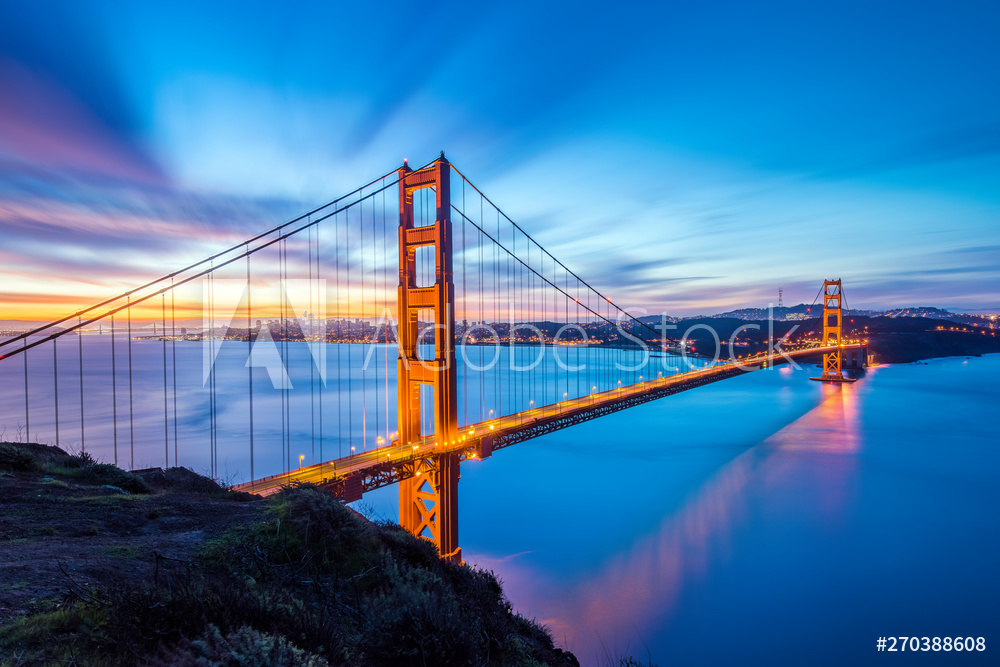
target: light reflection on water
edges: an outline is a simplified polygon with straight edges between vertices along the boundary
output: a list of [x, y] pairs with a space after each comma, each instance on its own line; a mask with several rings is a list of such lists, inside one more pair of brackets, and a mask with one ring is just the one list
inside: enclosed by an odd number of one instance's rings
[[[463, 470], [461, 539], [468, 560], [498, 572], [517, 610], [546, 622], [557, 641], [574, 651], [584, 664], [606, 664], [606, 657], [630, 654], [662, 664], [882, 664], [873, 644], [880, 635], [992, 636], [1000, 619], [995, 604], [1000, 587], [995, 561], [1000, 484], [1000, 444], [991, 423], [1000, 394], [991, 378], [1000, 372], [1000, 355], [974, 360], [938, 360], [927, 366], [882, 366], [854, 385], [823, 385], [807, 380], [812, 371], [755, 374], [670, 398], [562, 432]], [[648, 436], [641, 446], [623, 446], [621, 433], [677, 434], [678, 438]], [[979, 653], [961, 658], [974, 665], [986, 657]]]
[[[678, 510], [665, 517], [653, 534], [641, 537], [626, 550], [615, 554], [602, 568], [564, 597], [550, 590], [535, 598], [528, 587], [526, 605], [546, 610], [540, 619], [559, 637], [585, 657], [626, 645], [639, 629], [648, 626], [649, 618], [669, 618], [678, 613], [677, 602], [686, 579], [707, 577], [715, 559], [730, 559], [730, 534], [744, 517], [748, 483], [757, 482], [767, 486], [780, 483], [782, 478], [794, 470], [794, 463], [786, 460], [786, 452], [801, 451], [850, 454], [857, 451], [859, 439], [851, 405], [854, 397], [848, 386], [826, 386], [818, 406], [751, 449], [747, 449], [719, 469], [689, 496]], [[845, 467], [835, 464], [826, 468], [823, 489], [842, 486]], [[478, 564], [493, 569], [504, 569], [486, 557]]]

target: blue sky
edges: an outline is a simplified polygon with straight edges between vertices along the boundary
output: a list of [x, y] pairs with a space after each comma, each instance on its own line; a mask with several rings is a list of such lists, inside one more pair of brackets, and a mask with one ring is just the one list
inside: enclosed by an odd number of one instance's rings
[[961, 310], [1000, 310], [1000, 8], [988, 2], [690, 3], [435, 3], [424, 8], [411, 3], [301, 3], [286, 8], [270, 3], [6, 3], [0, 9], [0, 305], [11, 313], [29, 303], [86, 303], [199, 257], [387, 171], [405, 158], [424, 163], [442, 150], [512, 216], [569, 266], [624, 305], [683, 314], [709, 313], [776, 300], [777, 285], [784, 285], [786, 302], [810, 301], [823, 277], [842, 277], [852, 307], [935, 305]]

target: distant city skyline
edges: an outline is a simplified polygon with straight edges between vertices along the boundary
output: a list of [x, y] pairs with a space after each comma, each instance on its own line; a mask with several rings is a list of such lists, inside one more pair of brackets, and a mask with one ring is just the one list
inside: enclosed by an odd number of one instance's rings
[[785, 303], [809, 302], [824, 277], [842, 277], [852, 308], [873, 309], [931, 306], [972, 313], [1000, 311], [1000, 94], [993, 82], [1000, 65], [1000, 10], [987, 2], [915, 7], [912, 3], [840, 3], [836, 9], [792, 3], [680, 5], [574, 3], [572, 11], [553, 5], [506, 3], [501, 8], [452, 3], [371, 8], [330, 4], [282, 9], [260, 3], [51, 3], [6, 3], [0, 15], [0, 319], [51, 319], [201, 258], [354, 188], [407, 159], [421, 163], [446, 150], [449, 158], [558, 258], [623, 306], [691, 316], [775, 303], [782, 284]]
[[[662, 317], [666, 322], [720, 318], [733, 318], [751, 321], [773, 320], [778, 321], [796, 321], [817, 318], [823, 306], [802, 303], [789, 306], [745, 307], [719, 313], [680, 316], [667, 313], [652, 314], [638, 317], [638, 322], [656, 325]], [[147, 310], [148, 317], [133, 316], [130, 326], [120, 318], [115, 330], [123, 330], [129, 326], [134, 330], [146, 333], [151, 331], [182, 332], [178, 335], [198, 334], [211, 328], [246, 331], [246, 313], [237, 313], [227, 325], [220, 322], [208, 324], [204, 316], [164, 320], [151, 310]], [[938, 319], [995, 329], [1000, 314], [954, 312], [932, 307], [918, 307], [882, 310], [844, 308], [845, 316], [896, 317]], [[391, 312], [389, 317], [351, 315], [319, 317], [314, 318], [309, 314], [302, 318], [290, 313], [286, 318], [289, 323], [301, 322], [305, 319], [328, 323], [332, 327], [336, 323], [364, 323], [371, 328], [377, 325], [381, 328], [388, 322], [394, 326], [398, 326], [398, 318]], [[11, 335], [47, 324], [49, 320], [9, 320], [0, 320], [0, 336]], [[457, 335], [461, 335], [465, 327], [479, 323], [507, 325], [509, 320], [458, 318], [456, 322]], [[260, 316], [255, 310], [251, 330], [259, 329], [262, 323], [267, 323], [271, 329], [281, 324], [281, 315]], [[86, 335], [111, 331], [110, 321], [106, 318], [82, 328]], [[560, 321], [560, 313], [553, 313], [549, 320], [514, 318], [514, 324]], [[625, 317], [621, 323], [629, 330], [639, 326]], [[593, 322], [595, 317], [574, 320], [579, 323]], [[66, 326], [74, 324], [71, 319]]]

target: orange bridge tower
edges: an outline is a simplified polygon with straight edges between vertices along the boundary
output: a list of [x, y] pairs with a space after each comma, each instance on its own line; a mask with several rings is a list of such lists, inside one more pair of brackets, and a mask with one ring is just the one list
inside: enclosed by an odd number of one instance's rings
[[[400, 352], [397, 365], [399, 442], [408, 444], [421, 438], [421, 393], [426, 386], [433, 392], [435, 441], [443, 448], [458, 437], [454, 308], [455, 296], [452, 261], [452, 235], [450, 189], [450, 163], [442, 156], [430, 166], [413, 172], [406, 164], [399, 171], [399, 275], [398, 300]], [[400, 524], [413, 534], [430, 540], [436, 544], [442, 557], [461, 563], [461, 550], [458, 544], [458, 509], [459, 453], [446, 453], [423, 458], [414, 465], [413, 476], [399, 482]], [[431, 187], [436, 193], [436, 215], [434, 224], [416, 227], [414, 217], [414, 191]], [[433, 285], [417, 285], [417, 248], [432, 247], [435, 266]], [[434, 357], [420, 357], [421, 336], [419, 314], [426, 320], [432, 319], [434, 335]]]
[[822, 290], [823, 300], [823, 330], [822, 345], [836, 345], [839, 349], [823, 354], [823, 375], [810, 379], [833, 382], [854, 382], [853, 378], [845, 377], [842, 372], [843, 324], [842, 299], [842, 283], [841, 279], [833, 280], [826, 279]]

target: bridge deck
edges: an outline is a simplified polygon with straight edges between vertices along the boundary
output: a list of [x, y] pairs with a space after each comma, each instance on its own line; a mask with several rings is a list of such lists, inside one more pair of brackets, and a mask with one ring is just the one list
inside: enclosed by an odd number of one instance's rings
[[[443, 443], [431, 434], [411, 443], [400, 443], [394, 440], [390, 445], [240, 484], [234, 489], [268, 496], [290, 483], [305, 482], [326, 486], [349, 501], [360, 497], [362, 493], [413, 476], [416, 464], [444, 453], [459, 453], [464, 460], [487, 457], [495, 450], [642, 403], [765, 367], [785, 363], [781, 355], [761, 355], [738, 362], [725, 362], [706, 368], [668, 376], [560, 402], [470, 425], [462, 429], [455, 441]], [[836, 350], [838, 346], [823, 346], [786, 351], [788, 359], [808, 357]], [[860, 349], [861, 344], [842, 345], [842, 351]]]

